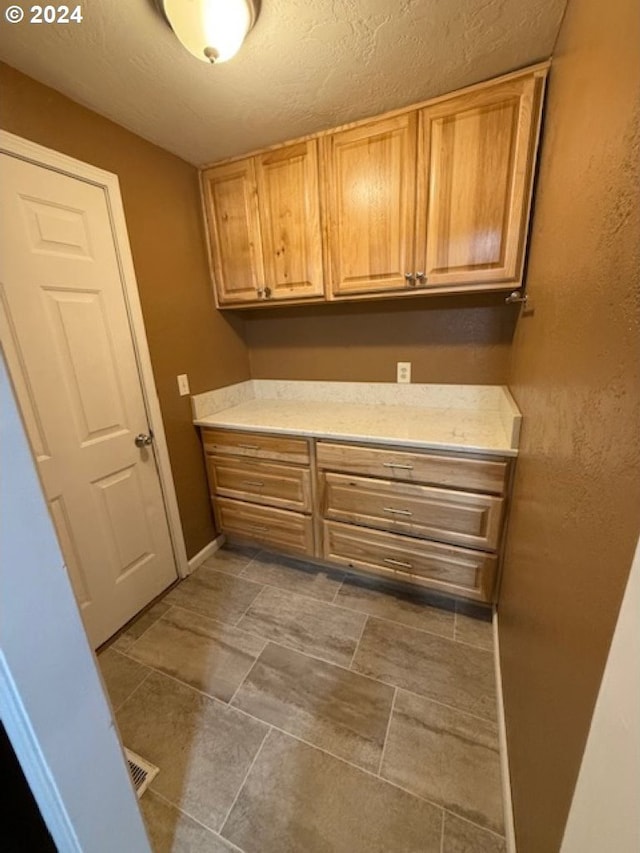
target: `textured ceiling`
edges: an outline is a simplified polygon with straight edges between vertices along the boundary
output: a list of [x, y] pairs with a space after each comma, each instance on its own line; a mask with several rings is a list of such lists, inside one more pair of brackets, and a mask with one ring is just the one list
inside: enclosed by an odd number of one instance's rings
[[[150, 0], [83, 0], [83, 23], [62, 25], [8, 24], [1, 20], [0, 55], [5, 62], [197, 165], [375, 114], [447, 92], [546, 58], [551, 54], [566, 0], [297, 0], [262, 0], [260, 17], [239, 54], [228, 63], [210, 67], [194, 58], [180, 46]], [[2, 12], [10, 3], [1, 0]]]

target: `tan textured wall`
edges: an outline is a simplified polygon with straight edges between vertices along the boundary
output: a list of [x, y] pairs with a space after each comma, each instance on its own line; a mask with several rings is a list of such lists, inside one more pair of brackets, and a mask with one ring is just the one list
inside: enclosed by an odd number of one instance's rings
[[525, 417], [500, 606], [502, 664], [517, 836], [519, 853], [558, 853], [596, 697], [640, 526], [640, 60], [640, 6], [636, 0], [618, 0], [604, 8], [599, 0], [569, 0], [552, 67], [527, 284], [536, 313], [519, 321], [513, 349], [512, 388]]
[[349, 381], [396, 381], [396, 361], [412, 362], [412, 382], [503, 384], [507, 382], [510, 350], [517, 314], [515, 308], [504, 305], [504, 294], [495, 295], [415, 298], [392, 301], [358, 302], [349, 304], [255, 311], [251, 312], [245, 324], [245, 339], [250, 350], [251, 370], [253, 378], [265, 378]]
[[249, 378], [248, 354], [242, 339], [242, 320], [216, 312], [206, 263], [196, 168], [7, 66], [0, 63], [0, 126], [4, 129], [117, 174], [119, 178], [155, 378], [161, 404], [188, 555], [193, 556], [213, 538], [214, 531], [199, 440], [191, 423], [190, 398], [177, 395], [176, 375], [188, 373], [193, 394]]

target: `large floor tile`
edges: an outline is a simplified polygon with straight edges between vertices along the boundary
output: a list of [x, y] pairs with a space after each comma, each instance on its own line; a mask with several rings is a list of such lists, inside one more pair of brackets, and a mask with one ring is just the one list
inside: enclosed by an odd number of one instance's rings
[[173, 607], [146, 632], [143, 637], [130, 648], [128, 654], [140, 662], [160, 670], [210, 695], [225, 701], [229, 700], [248, 672], [267, 642], [232, 626], [209, 619], [193, 612]]
[[124, 745], [159, 767], [160, 771], [152, 783], [152, 788], [214, 831], [221, 826], [269, 727], [231, 708], [161, 674], [152, 672], [141, 686], [118, 712], [118, 724]]
[[465, 615], [461, 613], [457, 612], [455, 618], [455, 639], [462, 642], [488, 650], [493, 651], [494, 646], [493, 635], [493, 626], [491, 622]]
[[210, 557], [205, 560], [201, 565], [206, 568], [211, 568], [218, 571], [234, 575], [240, 574], [257, 554], [259, 549], [246, 546], [233, 545], [225, 544], [222, 548], [217, 551]]
[[384, 777], [407, 789], [496, 832], [503, 832], [502, 790], [497, 725], [417, 696], [399, 690], [394, 707], [381, 772]]
[[386, 586], [374, 579], [367, 579], [350, 576], [345, 581], [334, 604], [360, 611], [444, 636], [453, 638], [454, 614], [451, 610], [431, 606], [418, 594], [413, 594], [409, 591], [391, 586]]
[[324, 601], [332, 601], [342, 582], [344, 575], [306, 562], [263, 552], [256, 557], [242, 572], [242, 576], [257, 582], [268, 584], [313, 598]]
[[223, 828], [221, 834], [249, 853], [391, 853], [440, 853], [442, 814], [441, 810], [331, 756], [272, 729]]
[[496, 694], [493, 656], [490, 652], [400, 625], [370, 617], [355, 655], [352, 668], [365, 674], [474, 714], [492, 719], [496, 718]]
[[164, 600], [160, 600], [136, 617], [117, 638], [111, 645], [110, 648], [120, 651], [126, 652], [136, 640], [164, 614], [169, 610], [170, 605], [165, 603]]
[[504, 837], [486, 831], [451, 814], [446, 813], [445, 818], [443, 848], [442, 853], [506, 853], [506, 842]]
[[232, 703], [252, 714], [324, 749], [377, 773], [393, 698], [394, 689], [350, 671], [270, 643], [261, 655]]
[[202, 566], [168, 593], [163, 602], [168, 604], [181, 606], [218, 621], [235, 624], [262, 589], [261, 585]]
[[142, 682], [150, 672], [148, 668], [126, 657], [112, 648], [109, 648], [99, 654], [98, 659], [99, 665], [112, 706], [116, 710]]
[[220, 837], [156, 795], [149, 789], [139, 801], [154, 853], [227, 853], [235, 849]]
[[367, 617], [363, 614], [354, 613], [271, 587], [265, 587], [239, 623], [240, 628], [335, 663], [348, 665]]

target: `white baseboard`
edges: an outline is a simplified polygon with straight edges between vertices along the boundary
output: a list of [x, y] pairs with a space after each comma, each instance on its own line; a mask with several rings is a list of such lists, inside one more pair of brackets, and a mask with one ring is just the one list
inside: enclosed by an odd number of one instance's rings
[[498, 616], [497, 610], [494, 609], [493, 619], [494, 657], [497, 691], [499, 747], [500, 753], [505, 831], [507, 853], [517, 853], [516, 849], [515, 830], [508, 755], [503, 693], [500, 656]]
[[188, 560], [188, 574], [190, 574], [202, 564], [206, 560], [222, 547], [226, 540], [225, 534], [221, 534], [209, 543], [194, 556]]

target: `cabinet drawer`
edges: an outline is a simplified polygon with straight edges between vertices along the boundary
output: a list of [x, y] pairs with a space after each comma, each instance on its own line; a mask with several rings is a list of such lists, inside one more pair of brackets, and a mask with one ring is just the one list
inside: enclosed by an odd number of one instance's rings
[[268, 435], [257, 432], [241, 432], [203, 428], [202, 433], [206, 453], [256, 457], [270, 460], [309, 464], [309, 444], [306, 439], [283, 436]]
[[324, 521], [323, 557], [327, 560], [353, 568], [357, 568], [456, 595], [461, 595], [481, 601], [491, 601], [495, 579], [497, 559], [494, 555], [375, 530], [367, 530], [336, 522]]
[[290, 511], [257, 505], [223, 498], [218, 498], [213, 501], [216, 518], [219, 529], [230, 536], [259, 543], [265, 546], [294, 553], [313, 555], [313, 525], [311, 517]]
[[318, 468], [326, 470], [362, 474], [383, 478], [501, 494], [505, 491], [508, 467], [507, 462], [441, 455], [429, 452], [412, 452], [390, 449], [317, 442]]
[[323, 514], [325, 518], [356, 524], [483, 549], [495, 550], [499, 542], [504, 500], [494, 496], [442, 489], [410, 483], [386, 481], [325, 472], [322, 476]]
[[311, 475], [309, 469], [229, 456], [214, 456], [206, 455], [206, 461], [210, 485], [216, 495], [303, 512], [311, 512]]

